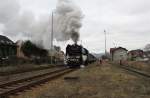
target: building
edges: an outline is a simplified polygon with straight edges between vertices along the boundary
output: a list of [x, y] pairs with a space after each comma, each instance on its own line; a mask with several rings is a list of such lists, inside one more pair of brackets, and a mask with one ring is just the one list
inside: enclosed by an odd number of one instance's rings
[[19, 40], [16, 42], [17, 48], [17, 57], [20, 58], [28, 59], [28, 57], [24, 55], [24, 54], [21, 48], [24, 43], [24, 41], [23, 40]]
[[128, 59], [134, 61], [142, 61], [144, 57], [144, 51], [140, 49], [136, 49], [138, 50], [132, 50], [128, 52]]
[[117, 47], [119, 48], [110, 48], [110, 52], [111, 60], [114, 61], [127, 60], [128, 56], [127, 57], [127, 52], [128, 50], [127, 49], [122, 47]]
[[150, 51], [144, 51], [144, 61], [148, 61], [149, 60], [150, 62]]
[[17, 47], [14, 42], [9, 39], [8, 37], [0, 35], [0, 57], [1, 59], [5, 59], [9, 57], [10, 56], [15, 56], [16, 54], [16, 49]]
[[59, 62], [64, 63], [64, 61], [65, 55], [63, 51], [60, 50], [62, 49], [58, 46], [54, 46], [54, 48], [52, 52], [50, 50], [49, 54], [51, 54], [49, 56], [53, 55], [51, 56], [53, 56], [56, 63], [61, 63]]

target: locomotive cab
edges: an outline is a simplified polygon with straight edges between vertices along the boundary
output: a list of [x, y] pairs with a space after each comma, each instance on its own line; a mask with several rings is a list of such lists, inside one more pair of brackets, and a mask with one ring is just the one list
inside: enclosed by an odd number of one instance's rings
[[87, 49], [86, 48], [82, 48], [82, 63], [83, 65], [87, 65], [88, 63], [88, 53], [89, 53]]

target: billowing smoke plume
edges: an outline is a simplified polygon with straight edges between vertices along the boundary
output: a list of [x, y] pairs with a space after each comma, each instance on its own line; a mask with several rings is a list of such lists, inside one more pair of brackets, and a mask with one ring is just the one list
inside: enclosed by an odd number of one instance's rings
[[[36, 16], [30, 11], [22, 11], [19, 2], [18, 4], [18, 0], [1, 0], [0, 7], [0, 32], [2, 32], [5, 34], [3, 35], [8, 35], [12, 37], [22, 36], [23, 37], [29, 37], [31, 41], [38, 45], [40, 47], [44, 47], [45, 49], [49, 49], [50, 47], [50, 42], [51, 34], [50, 36], [51, 28], [51, 18], [49, 14], [45, 15], [42, 15], [38, 17], [34, 17]], [[81, 26], [81, 22], [82, 16], [81, 10], [69, 0], [59, 0], [55, 10], [53, 20], [54, 18], [54, 38], [58, 41], [65, 41], [70, 39], [71, 37], [74, 41], [78, 39], [79, 38], [74, 38], [74, 35], [78, 35], [77, 37], [79, 37], [79, 30]]]
[[[69, 0], [59, 0], [56, 8], [56, 15], [55, 15], [57, 20], [56, 21], [55, 28], [56, 26], [55, 32], [55, 36], [57, 40], [61, 41], [70, 40], [68, 39], [73, 38], [73, 41], [75, 41], [75, 38], [73, 37], [80, 37], [79, 36], [79, 31], [80, 27], [82, 26], [81, 24], [81, 20], [83, 16], [80, 9], [76, 6]], [[78, 35], [77, 36], [72, 36], [74, 35]], [[76, 38], [77, 41], [78, 38]], [[73, 33], [77, 33], [75, 34]]]

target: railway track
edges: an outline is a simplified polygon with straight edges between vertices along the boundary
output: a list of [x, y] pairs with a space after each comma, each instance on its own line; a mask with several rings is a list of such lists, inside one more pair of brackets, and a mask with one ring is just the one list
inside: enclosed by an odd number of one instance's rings
[[132, 68], [126, 65], [117, 65], [117, 67], [119, 67], [125, 70], [136, 74], [144, 77], [150, 79], [150, 74], [144, 72], [136, 69], [134, 68]]
[[59, 68], [53, 71], [46, 73], [35, 76], [31, 76], [26, 78], [14, 80], [12, 81], [7, 81], [0, 83], [0, 98], [7, 98], [11, 95], [16, 94], [18, 92], [25, 91], [23, 90], [28, 89], [32, 87], [43, 83], [57, 78], [64, 75], [65, 74], [69, 73], [75, 70], [76, 69], [71, 69], [64, 67], [66, 68]]
[[31, 68], [19, 70], [12, 71], [6, 72], [0, 72], [0, 76], [6, 76], [14, 74], [17, 74], [29, 72], [34, 72], [35, 71], [48, 69], [56, 67], [63, 67], [65, 65], [61, 64], [56, 65], [58, 66], [49, 66], [36, 68]]

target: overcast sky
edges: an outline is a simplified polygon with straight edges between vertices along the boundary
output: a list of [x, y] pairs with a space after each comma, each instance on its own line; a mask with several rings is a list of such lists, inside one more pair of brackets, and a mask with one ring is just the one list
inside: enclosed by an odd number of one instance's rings
[[[82, 41], [82, 44], [92, 52], [98, 52], [96, 53], [104, 52], [104, 29], [106, 30], [107, 36], [107, 51], [108, 49], [108, 52], [110, 47], [121, 46], [126, 48], [129, 50], [133, 49], [142, 48], [147, 44], [150, 43], [150, 0], [72, 0], [76, 5], [80, 7], [84, 16], [83, 20], [82, 21], [82, 26], [80, 30], [80, 44]], [[12, 7], [16, 9], [20, 9], [20, 12], [26, 11], [30, 11], [36, 18], [40, 17], [44, 15], [50, 15], [51, 11], [56, 8], [57, 0], [0, 0], [1, 2], [0, 6], [1, 10], [8, 11], [6, 10], [1, 8], [1, 4], [2, 5], [4, 1], [11, 1], [9, 5], [13, 5], [14, 1], [16, 3], [16, 7]], [[24, 38], [20, 35], [16, 36], [15, 37], [10, 34], [6, 34], [1, 31], [1, 34], [6, 35], [15, 40]], [[64, 50], [64, 44], [69, 43], [69, 41], [67, 42], [59, 43], [55, 42], [55, 44], [60, 45]], [[0, 23], [0, 30], [4, 28], [2, 23]], [[2, 18], [3, 17], [1, 11], [0, 14], [0, 18]], [[15, 10], [12, 14], [16, 13]], [[10, 17], [6, 17], [8, 18], [7, 21]], [[2, 20], [0, 19], [0, 21], [4, 21]]]

